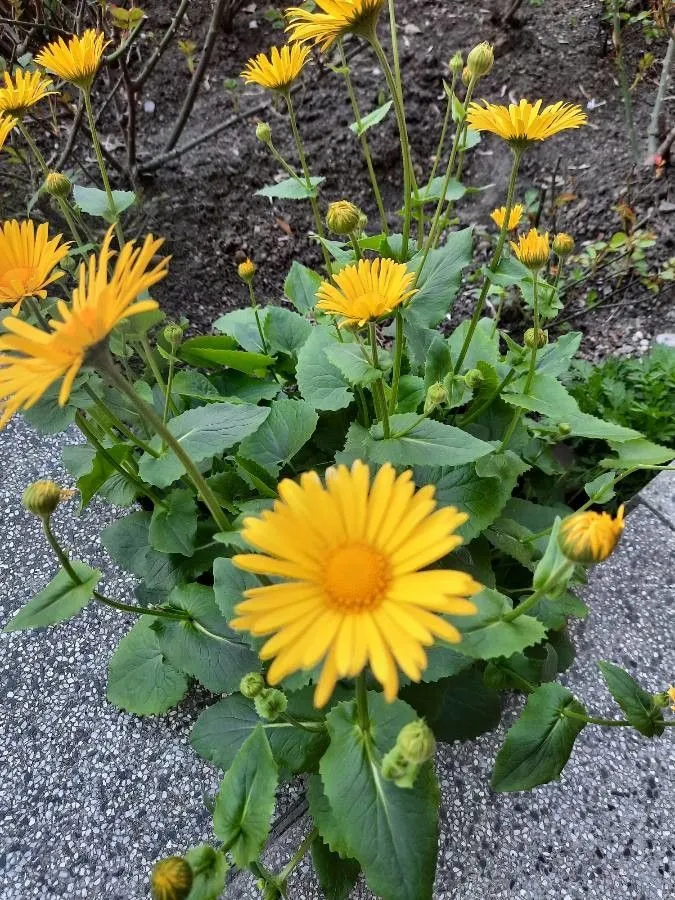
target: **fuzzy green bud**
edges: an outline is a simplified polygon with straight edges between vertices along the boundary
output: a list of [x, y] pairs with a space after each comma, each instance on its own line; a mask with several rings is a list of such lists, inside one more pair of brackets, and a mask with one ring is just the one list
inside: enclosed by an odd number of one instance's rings
[[479, 369], [472, 369], [467, 371], [464, 377], [466, 384], [470, 389], [474, 390], [480, 386], [484, 381], [484, 375]]
[[524, 345], [532, 350], [535, 346], [539, 350], [548, 344], [548, 330], [544, 329], [538, 329], [530, 328], [525, 331], [524, 338]]
[[410, 763], [402, 754], [398, 746], [395, 746], [386, 753], [382, 760], [381, 767], [381, 772], [384, 779], [396, 782], [407, 775], [410, 768]]
[[258, 140], [264, 144], [269, 144], [272, 139], [272, 134], [270, 125], [266, 122], [258, 122], [255, 133]]
[[553, 239], [552, 246], [554, 253], [561, 257], [567, 256], [573, 252], [574, 248], [574, 240], [572, 236], [564, 232], [560, 232], [555, 235]]
[[433, 733], [424, 720], [418, 719], [407, 724], [398, 734], [396, 745], [402, 756], [412, 765], [419, 766], [433, 757], [436, 747], [436, 741]]
[[175, 346], [179, 345], [183, 337], [183, 330], [181, 326], [176, 323], [171, 323], [166, 326], [163, 333], [164, 338], [170, 345]]
[[450, 60], [448, 64], [449, 69], [454, 73], [459, 73], [463, 70], [464, 66], [464, 62], [462, 54], [460, 51], [457, 51]]
[[57, 172], [49, 172], [46, 177], [44, 184], [44, 190], [52, 196], [58, 198], [64, 199], [70, 196], [72, 188], [72, 184], [68, 177], [61, 173]]
[[261, 718], [271, 721], [275, 721], [281, 715], [285, 712], [288, 704], [287, 696], [280, 690], [273, 688], [264, 688], [254, 697], [254, 703], [256, 711]]
[[329, 205], [326, 216], [326, 223], [329, 229], [336, 234], [341, 235], [349, 235], [356, 231], [360, 226], [362, 213], [358, 207], [346, 200], [341, 200], [332, 203]]
[[248, 699], [254, 699], [264, 690], [266, 686], [264, 677], [258, 672], [251, 672], [242, 677], [239, 689], [241, 694]]
[[449, 398], [448, 390], [443, 383], [438, 382], [431, 385], [427, 391], [424, 406], [424, 412], [429, 413], [439, 406], [447, 402]]
[[22, 497], [22, 504], [31, 513], [41, 518], [47, 518], [53, 513], [59, 504], [70, 492], [64, 492], [57, 484], [50, 480], [39, 480], [29, 485], [24, 491]]
[[566, 422], [563, 422], [558, 424], [557, 428], [559, 433], [564, 436], [569, 435], [572, 429], [570, 424]]
[[464, 86], [468, 87], [473, 77], [472, 73], [468, 66], [465, 66], [462, 72], [461, 79]]
[[663, 692], [652, 695], [652, 699], [653, 703], [656, 708], [665, 708], [670, 706], [670, 700], [669, 696], [667, 692]]
[[474, 78], [478, 78], [483, 77], [491, 71], [494, 63], [494, 53], [493, 46], [487, 42], [482, 42], [474, 47], [469, 53], [467, 59], [467, 67]]
[[158, 861], [154, 866], [150, 876], [152, 900], [185, 900], [191, 892], [193, 880], [193, 875], [191, 867], [182, 857], [173, 856]]

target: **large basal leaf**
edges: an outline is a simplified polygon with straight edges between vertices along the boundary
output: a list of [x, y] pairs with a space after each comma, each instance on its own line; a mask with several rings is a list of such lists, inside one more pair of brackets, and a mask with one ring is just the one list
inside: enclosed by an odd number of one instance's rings
[[252, 434], [243, 440], [239, 449], [239, 454], [246, 459], [255, 461], [275, 477], [279, 474], [280, 469], [292, 459], [307, 442], [315, 431], [318, 421], [318, 415], [307, 401], [282, 398], [272, 402], [269, 415], [260, 427]]
[[473, 249], [473, 228], [466, 228], [450, 234], [445, 245], [430, 252], [419, 280], [419, 292], [414, 295], [405, 314], [417, 325], [431, 328], [437, 325], [451, 308], [460, 286], [462, 269], [471, 262]]
[[474, 615], [458, 617], [453, 620], [462, 633], [462, 640], [455, 648], [460, 652], [475, 659], [489, 659], [501, 656], [507, 657], [543, 640], [546, 635], [546, 630], [541, 622], [531, 616], [524, 614], [509, 622], [503, 620], [504, 614], [513, 608], [510, 599], [494, 589], [485, 588], [470, 599], [479, 609]]
[[310, 335], [312, 330], [311, 324], [305, 317], [283, 307], [268, 307], [264, 328], [264, 332], [270, 353], [283, 353], [295, 357]]
[[386, 702], [382, 695], [370, 692], [367, 696], [371, 726], [367, 735], [361, 731], [354, 702], [340, 703], [329, 713], [326, 720], [331, 742], [319, 765], [324, 789], [349, 856], [360, 861], [369, 889], [384, 900], [432, 900], [437, 851], [439, 792], [431, 762], [424, 764], [412, 789], [403, 789], [382, 778], [380, 763], [385, 753], [392, 748], [402, 727], [415, 718], [415, 712], [403, 701]]
[[675, 457], [673, 449], [650, 441], [641, 437], [620, 443], [608, 442], [618, 456], [600, 460], [600, 465], [621, 470], [636, 467], [656, 465], [663, 465], [671, 462]]
[[368, 451], [369, 458], [372, 462], [381, 463], [390, 462], [394, 465], [409, 466], [458, 466], [470, 462], [495, 451], [491, 445], [476, 438], [463, 430], [429, 419], [415, 424], [418, 418], [414, 413], [393, 415], [390, 419], [390, 427], [393, 434], [404, 432], [415, 425], [408, 433], [401, 437], [384, 438], [381, 424], [376, 424], [371, 429], [371, 435], [374, 440], [369, 444]]
[[326, 349], [337, 344], [337, 340], [328, 329], [322, 326], [316, 326], [306, 342], [299, 352], [296, 374], [299, 389], [302, 396], [316, 410], [337, 410], [347, 407], [353, 399], [348, 383], [338, 368], [328, 360]]
[[101, 542], [115, 562], [125, 570], [141, 578], [148, 588], [167, 592], [176, 585], [178, 578], [177, 566], [170, 556], [154, 550], [150, 545], [149, 530], [152, 517], [150, 513], [137, 511], [113, 523], [101, 531]]
[[244, 350], [256, 353], [265, 353], [256, 318], [256, 312], [261, 328], [264, 328], [267, 315], [267, 309], [262, 308], [255, 310], [249, 306], [241, 309], [235, 309], [219, 317], [213, 324], [214, 329], [233, 338]]
[[160, 647], [167, 660], [176, 668], [196, 678], [206, 687], [215, 693], [229, 693], [237, 690], [244, 674], [259, 668], [259, 661], [255, 653], [240, 641], [238, 635], [231, 630], [215, 604], [213, 589], [198, 583], [176, 587], [169, 596], [170, 605], [187, 611], [198, 621], [174, 620], [164, 619], [156, 624]]
[[6, 633], [47, 626], [68, 620], [79, 613], [88, 603], [102, 573], [81, 562], [72, 561], [71, 565], [82, 583], [77, 586], [62, 568], [48, 585], [44, 588], [13, 616], [2, 630]]
[[[216, 403], [189, 410], [169, 421], [168, 427], [183, 449], [197, 464], [211, 457], [222, 454], [256, 430], [270, 413], [268, 408], [249, 405], [238, 405], [227, 403]], [[146, 452], [139, 461], [139, 473], [146, 482], [161, 487], [166, 487], [185, 474], [185, 467], [169, 448], [164, 447], [157, 459]], [[153, 443], [158, 450], [162, 443], [156, 438]]]
[[228, 864], [224, 853], [207, 844], [203, 844], [192, 848], [186, 852], [184, 856], [193, 871], [193, 880], [189, 895], [185, 900], [218, 900], [224, 890], [228, 868]]
[[665, 730], [662, 711], [654, 702], [653, 696], [641, 688], [637, 681], [621, 668], [605, 661], [600, 661], [598, 665], [610, 692], [625, 714], [627, 719], [633, 727], [646, 737], [660, 736]]
[[258, 726], [246, 740], [222, 781], [216, 800], [213, 818], [214, 831], [217, 837], [227, 845], [238, 867], [243, 869], [259, 856], [269, 832], [278, 780], [277, 768], [266, 735], [262, 728]]
[[583, 717], [586, 713], [585, 709], [574, 697], [568, 689], [556, 683], [547, 683], [539, 687], [529, 696], [519, 719], [508, 731], [505, 742], [498, 754], [492, 776], [492, 788], [498, 792], [523, 791], [558, 779], [571, 754], [576, 737], [582, 730], [585, 724], [582, 718], [571, 718], [566, 715], [567, 711]]
[[318, 835], [311, 845], [312, 863], [322, 889], [325, 900], [347, 900], [355, 884], [361, 869], [360, 865], [355, 859], [344, 859], [338, 854], [332, 851]]
[[189, 557], [193, 555], [196, 547], [197, 525], [197, 507], [193, 491], [187, 489], [174, 490], [164, 498], [164, 505], [155, 506], [150, 524], [149, 535], [151, 546], [156, 550], [166, 554], [174, 553]]
[[312, 311], [316, 302], [316, 291], [321, 283], [321, 278], [318, 273], [294, 260], [284, 284], [284, 293], [303, 316]]
[[107, 699], [119, 708], [137, 715], [159, 715], [165, 713], [182, 699], [187, 691], [188, 681], [185, 675], [167, 662], [162, 652], [157, 635], [152, 626], [156, 620], [143, 615], [121, 641], [109, 662], [108, 670]]
[[344, 859], [350, 859], [349, 850], [345, 841], [341, 824], [337, 819], [325, 793], [322, 779], [320, 774], [314, 773], [309, 776], [307, 787], [307, 798], [309, 811], [314, 823], [317, 828], [322, 839], [332, 851]]

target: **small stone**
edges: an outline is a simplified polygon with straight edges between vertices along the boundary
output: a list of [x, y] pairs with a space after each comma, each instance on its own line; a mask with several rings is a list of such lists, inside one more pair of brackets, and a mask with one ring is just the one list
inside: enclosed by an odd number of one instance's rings
[[669, 332], [665, 332], [657, 335], [656, 334], [655, 341], [656, 344], [665, 346], [675, 348], [675, 333]]

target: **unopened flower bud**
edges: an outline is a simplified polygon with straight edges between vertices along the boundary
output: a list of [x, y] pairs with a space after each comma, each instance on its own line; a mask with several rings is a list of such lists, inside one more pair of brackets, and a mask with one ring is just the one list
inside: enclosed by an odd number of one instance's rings
[[614, 518], [607, 512], [586, 511], [571, 515], [562, 522], [558, 538], [560, 549], [569, 560], [586, 565], [602, 562], [614, 551], [624, 530], [624, 508], [622, 504]]
[[242, 677], [239, 689], [241, 694], [248, 699], [253, 699], [259, 695], [265, 688], [265, 680], [261, 673], [255, 672], [251, 672]]
[[569, 435], [572, 430], [570, 423], [564, 422], [558, 423], [558, 430], [561, 435]]
[[404, 757], [399, 748], [395, 746], [383, 757], [381, 765], [381, 772], [384, 779], [396, 782], [407, 775], [410, 767], [410, 762]]
[[560, 232], [555, 235], [553, 239], [552, 246], [553, 251], [560, 257], [564, 257], [572, 253], [574, 248], [574, 240], [572, 236], [564, 232]]
[[336, 234], [341, 235], [350, 235], [359, 228], [361, 220], [361, 212], [358, 207], [346, 200], [341, 200], [332, 203], [329, 205], [326, 216], [326, 223], [329, 229]]
[[182, 327], [176, 323], [171, 323], [166, 326], [163, 333], [165, 339], [170, 345], [175, 346], [180, 344], [184, 333]]
[[266, 122], [259, 122], [256, 127], [256, 138], [264, 144], [269, 144], [272, 139], [272, 134], [270, 125]]
[[675, 713], [675, 686], [670, 686], [666, 692], [670, 701], [671, 705], [671, 710]]
[[413, 765], [420, 765], [433, 757], [436, 747], [436, 741], [433, 733], [424, 720], [417, 719], [404, 726], [398, 734], [396, 745], [404, 758]]
[[285, 712], [288, 704], [287, 696], [280, 690], [273, 688], [265, 688], [255, 696], [254, 701], [256, 711], [261, 718], [271, 721], [274, 721]]
[[472, 369], [467, 371], [464, 377], [467, 387], [474, 390], [482, 384], [484, 380], [484, 375], [479, 369]]
[[67, 198], [70, 194], [72, 187], [72, 183], [64, 174], [54, 171], [47, 174], [44, 184], [44, 190], [52, 196], [59, 198]]
[[443, 383], [438, 382], [431, 385], [427, 391], [424, 406], [424, 412], [428, 413], [437, 407], [447, 402], [449, 398], [448, 390]]
[[[665, 691], [652, 695], [652, 700], [655, 707], [660, 709], [668, 707], [671, 703], [671, 700], [668, 691]], [[673, 692], [674, 703], [675, 701], [675, 688], [668, 689]]]
[[460, 51], [457, 51], [450, 60], [448, 64], [450, 70], [455, 73], [459, 73], [463, 70], [464, 66], [464, 62], [462, 54]]
[[243, 262], [238, 265], [237, 272], [241, 280], [248, 284], [253, 281], [257, 268], [256, 264], [249, 258], [246, 258]]
[[478, 78], [483, 77], [491, 71], [494, 63], [494, 53], [493, 46], [487, 42], [482, 42], [476, 46], [469, 52], [467, 60], [467, 67], [474, 78]]
[[22, 497], [22, 504], [28, 511], [41, 518], [49, 517], [55, 510], [61, 501], [73, 493], [61, 489], [57, 484], [50, 480], [39, 480], [29, 485], [24, 491]]
[[472, 79], [472, 74], [467, 64], [463, 69], [461, 79], [462, 77], [462, 82], [464, 86], [468, 86]]
[[539, 350], [548, 344], [548, 330], [542, 329], [529, 328], [525, 331], [524, 338], [524, 345], [532, 350], [535, 346]]
[[188, 862], [181, 857], [173, 856], [159, 861], [153, 867], [150, 878], [151, 886], [151, 895], [154, 900], [185, 900], [190, 893], [193, 881], [193, 874]]

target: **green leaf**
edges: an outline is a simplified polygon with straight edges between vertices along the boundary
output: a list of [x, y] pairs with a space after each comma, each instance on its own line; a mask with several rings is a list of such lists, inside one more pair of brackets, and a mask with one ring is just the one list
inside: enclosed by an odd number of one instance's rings
[[325, 900], [347, 900], [358, 878], [361, 868], [359, 863], [352, 859], [344, 859], [338, 854], [332, 851], [318, 835], [311, 845], [311, 851], [313, 866], [318, 878]]
[[615, 496], [614, 483], [616, 476], [616, 471], [611, 471], [603, 473], [591, 481], [584, 484], [584, 489], [588, 497], [596, 504], [604, 504], [609, 502]]
[[580, 345], [583, 336], [581, 332], [569, 332], [538, 351], [536, 361], [536, 371], [542, 374], [557, 376], [564, 374], [568, 371]]
[[223, 852], [214, 848], [207, 844], [203, 844], [187, 850], [184, 857], [193, 871], [193, 880], [190, 892], [186, 900], [218, 900], [224, 890], [228, 868], [227, 860]]
[[505, 742], [497, 756], [492, 778], [492, 788], [497, 792], [523, 791], [558, 779], [570, 756], [576, 738], [586, 723], [581, 719], [567, 717], [566, 711], [582, 716], [586, 714], [585, 709], [566, 688], [556, 683], [540, 685], [529, 697], [519, 719], [508, 731]]
[[[236, 405], [224, 402], [192, 409], [170, 420], [167, 426], [183, 449], [197, 464], [231, 448], [257, 429], [269, 414], [269, 409], [250, 405]], [[165, 446], [157, 459], [145, 452], [139, 461], [139, 473], [146, 482], [161, 487], [166, 487], [183, 475], [186, 471], [182, 462]], [[157, 438], [152, 442], [158, 450], [161, 446], [161, 441]]]
[[62, 568], [50, 583], [17, 612], [3, 628], [3, 632], [7, 633], [48, 626], [68, 620], [78, 614], [88, 603], [102, 573], [81, 562], [72, 561], [72, 566], [82, 583], [78, 585], [74, 584], [69, 575]]
[[380, 123], [387, 115], [394, 101], [389, 100], [366, 115], [357, 122], [353, 122], [349, 124], [350, 130], [359, 137], [369, 129], [375, 125]]
[[337, 820], [325, 793], [321, 776], [317, 773], [313, 773], [308, 777], [307, 796], [309, 811], [313, 821], [317, 828], [322, 839], [330, 849], [344, 859], [350, 858], [341, 827], [341, 823]]
[[163, 590], [169, 590], [175, 586], [177, 579], [176, 566], [170, 557], [154, 550], [149, 541], [150, 513], [138, 511], [120, 519], [101, 531], [101, 542], [112, 558], [125, 570], [143, 579], [147, 587]]
[[301, 314], [305, 315], [313, 310], [316, 302], [316, 291], [322, 280], [318, 273], [294, 260], [284, 284], [284, 293]]
[[[283, 774], [295, 774], [304, 770], [309, 759], [317, 757], [326, 746], [327, 739], [325, 733], [304, 731], [281, 719], [273, 722], [259, 719], [252, 702], [237, 693], [214, 704], [201, 713], [192, 730], [190, 740], [197, 753], [218, 767], [225, 770], [231, 766], [239, 750], [256, 728], [262, 728], [267, 735], [274, 759]], [[289, 694], [289, 711], [304, 723], [317, 723], [320, 719], [312, 705], [310, 689]]]
[[339, 369], [346, 380], [352, 385], [368, 386], [382, 377], [381, 371], [373, 366], [366, 360], [360, 347], [357, 343], [337, 343], [326, 348], [326, 355], [330, 362]]
[[235, 309], [219, 317], [213, 324], [213, 328], [233, 338], [244, 350], [259, 353], [264, 352], [256, 318], [256, 311], [262, 328], [264, 328], [267, 315], [267, 309], [254, 309], [250, 307]]
[[431, 727], [438, 740], [445, 742], [460, 741], [472, 739], [487, 731], [493, 730], [499, 723], [501, 716], [501, 705], [498, 691], [484, 685], [482, 670], [474, 666], [452, 677], [442, 679], [432, 684], [413, 684], [405, 688], [402, 696]]
[[264, 328], [264, 332], [271, 353], [283, 353], [296, 358], [300, 349], [305, 343], [312, 331], [312, 327], [310, 323], [305, 317], [283, 307], [268, 307]]
[[434, 383], [443, 382], [446, 375], [452, 371], [452, 360], [449, 346], [446, 340], [444, 340], [439, 333], [432, 342], [428, 350], [425, 362], [424, 373], [425, 388], [428, 390]]
[[215, 560], [213, 567], [215, 601], [219, 609], [226, 620], [234, 619], [236, 605], [244, 600], [244, 591], [251, 588], [260, 586], [260, 582], [256, 576], [234, 566], [232, 559], [222, 557]]
[[462, 269], [471, 262], [473, 250], [473, 228], [466, 228], [450, 234], [445, 245], [430, 252], [418, 284], [419, 291], [413, 297], [405, 314], [415, 325], [432, 328], [439, 323], [450, 309], [459, 289]]
[[196, 621], [163, 619], [155, 624], [161, 650], [170, 664], [196, 678], [206, 687], [215, 693], [228, 693], [237, 690], [244, 674], [259, 668], [259, 662], [255, 653], [240, 641], [239, 637], [228, 626], [226, 621], [216, 606], [213, 589], [203, 585], [193, 583], [176, 587], [169, 596], [170, 605], [188, 611]]
[[431, 900], [437, 854], [439, 793], [432, 765], [429, 761], [422, 766], [414, 786], [410, 789], [403, 789], [382, 778], [380, 764], [382, 758], [393, 746], [402, 727], [416, 718], [413, 709], [400, 699], [388, 704], [381, 695], [371, 692], [367, 695], [371, 729], [367, 737], [361, 731], [354, 702], [338, 704], [325, 718], [332, 742], [319, 763], [323, 786], [349, 856], [360, 861], [369, 889], [384, 900]]
[[236, 349], [237, 343], [228, 335], [217, 335], [191, 338], [187, 340], [182, 344], [177, 353], [179, 358], [193, 365], [215, 368], [227, 367], [251, 375], [260, 376], [265, 374], [265, 370], [274, 363], [273, 357], [258, 353], [253, 353]]
[[242, 441], [239, 450], [240, 455], [261, 465], [274, 477], [278, 476], [280, 469], [294, 457], [313, 435], [318, 422], [318, 415], [307, 401], [284, 398], [272, 402], [269, 415], [258, 429]]
[[183, 369], [175, 374], [172, 384], [172, 394], [187, 397], [198, 400], [204, 403], [213, 402], [217, 402], [223, 399], [221, 394], [212, 382], [203, 374], [193, 369]]
[[84, 458], [80, 457], [77, 466], [80, 472], [77, 478], [77, 484], [80, 495], [80, 510], [84, 509], [90, 502], [94, 495], [98, 493], [106, 495], [108, 499], [116, 505], [125, 506], [131, 505], [139, 494], [134, 484], [119, 473], [108, 459], [108, 456], [120, 463], [129, 458], [132, 452], [131, 447], [126, 444], [118, 444], [107, 448], [105, 455], [100, 452], [88, 447], [82, 449], [91, 451], [89, 466], [84, 466]]
[[[431, 182], [419, 188], [416, 194], [411, 195], [411, 201], [414, 205], [418, 206], [433, 202], [437, 203], [440, 198], [445, 180], [445, 176], [436, 176]], [[462, 198], [466, 193], [466, 188], [458, 179], [451, 178], [445, 193], [445, 201], [454, 201]]]
[[[499, 371], [501, 364], [501, 359], [499, 351], [499, 331], [495, 329], [493, 319], [484, 318], [479, 320], [459, 373], [464, 373], [469, 370], [477, 367], [480, 362], [489, 363]], [[464, 320], [448, 339], [453, 359], [458, 359], [460, 352], [468, 333], [469, 320]]]
[[[459, 429], [434, 420], [426, 419], [418, 424], [407, 434], [401, 437], [383, 438], [382, 426], [378, 424], [373, 426], [370, 433], [375, 440], [370, 445], [368, 450], [370, 461], [378, 463], [390, 462], [394, 465], [411, 466], [456, 466], [471, 462], [494, 451], [492, 446]], [[411, 413], [390, 416], [390, 426], [393, 434], [405, 431], [415, 424], [418, 417]]]
[[457, 651], [454, 646], [446, 644], [441, 641], [437, 641], [426, 651], [428, 662], [423, 674], [424, 683], [430, 683], [459, 674], [473, 665], [473, 660]]
[[568, 590], [553, 596], [544, 596], [530, 609], [531, 615], [541, 622], [547, 630], [561, 628], [566, 625], [570, 617], [584, 619], [588, 614], [589, 610], [585, 603]]
[[221, 395], [219, 399], [238, 404], [247, 403], [255, 405], [275, 398], [280, 393], [280, 387], [278, 383], [267, 376], [267, 380], [249, 376], [243, 373], [231, 371], [226, 374], [213, 375], [213, 382]]
[[277, 768], [265, 733], [259, 725], [244, 743], [222, 781], [216, 800], [213, 818], [214, 831], [217, 837], [228, 846], [237, 866], [243, 870], [251, 862], [257, 859], [264, 846], [270, 827], [270, 821], [274, 809], [275, 793], [278, 781]]
[[311, 188], [301, 180], [294, 178], [289, 178], [277, 183], [263, 187], [255, 192], [256, 195], [266, 197], [270, 199], [300, 200], [309, 199], [317, 196], [317, 189], [320, 184], [325, 181], [324, 177], [313, 176], [309, 179]]
[[507, 657], [543, 640], [547, 633], [541, 622], [530, 616], [523, 614], [509, 622], [503, 621], [503, 615], [513, 608], [510, 599], [494, 589], [485, 588], [470, 599], [479, 609], [474, 615], [459, 617], [453, 620], [462, 633], [462, 641], [455, 646], [459, 652], [476, 659], [489, 659], [501, 656]]
[[661, 709], [655, 705], [652, 695], [643, 690], [636, 680], [621, 668], [605, 661], [599, 661], [598, 665], [610, 692], [625, 714], [627, 719], [636, 730], [647, 737], [659, 736], [664, 733], [663, 717]]
[[107, 699], [115, 706], [137, 715], [159, 715], [165, 713], [183, 699], [188, 687], [188, 681], [185, 675], [166, 662], [152, 624], [158, 620], [144, 614], [122, 640], [108, 663]]
[[400, 380], [397, 407], [396, 411], [399, 413], [416, 412], [424, 401], [426, 393], [423, 378], [413, 375], [403, 375]]
[[338, 368], [329, 361], [326, 351], [338, 343], [327, 327], [316, 326], [299, 353], [296, 374], [299, 390], [304, 399], [316, 410], [337, 410], [347, 407], [353, 399], [348, 383]]
[[163, 506], [155, 506], [150, 524], [149, 535], [151, 545], [154, 549], [163, 553], [175, 553], [190, 557], [195, 552], [197, 529], [197, 507], [193, 491], [187, 489], [180, 489], [172, 492], [165, 497]]
[[675, 457], [675, 451], [671, 448], [660, 445], [641, 437], [620, 443], [615, 443], [610, 440], [610, 445], [618, 456], [600, 460], [600, 465], [613, 468], [622, 469], [644, 466], [669, 464]]
[[115, 209], [111, 211], [108, 198], [106, 192], [101, 189], [77, 185], [73, 185], [73, 199], [78, 208], [83, 212], [91, 216], [103, 218], [111, 224], [124, 211], [136, 202], [136, 194], [132, 191], [112, 190], [112, 197]]

